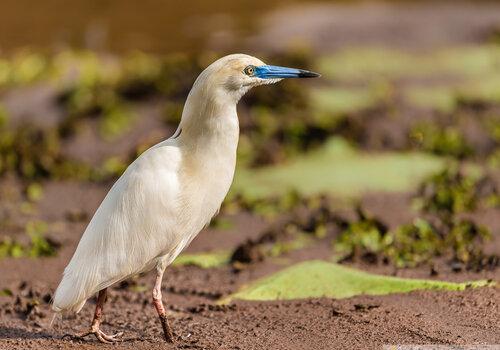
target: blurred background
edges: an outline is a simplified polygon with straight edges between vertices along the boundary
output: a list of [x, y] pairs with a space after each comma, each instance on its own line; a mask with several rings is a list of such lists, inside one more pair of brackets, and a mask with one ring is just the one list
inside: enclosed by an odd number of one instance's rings
[[63, 0], [51, 0], [38, 4], [27, 0], [3, 0], [0, 16], [2, 35], [1, 48], [3, 52], [11, 52], [24, 47], [30, 47], [47, 52], [70, 48], [87, 49], [121, 54], [137, 50], [160, 54], [183, 51], [199, 53], [205, 50], [252, 50], [277, 51], [284, 50], [295, 44], [301, 44], [321, 52], [329, 52], [347, 45], [373, 44], [409, 48], [433, 47], [461, 43], [470, 43], [485, 40], [498, 26], [498, 4], [494, 1], [455, 2], [437, 1], [313, 1], [305, 0], [237, 1], [186, 1], [148, 0], [139, 3], [135, 1], [74, 1], [70, 7]]
[[[500, 85], [500, 3], [496, 1], [314, 1], [275, 0], [229, 1], [107, 0], [47, 1], [1, 0], [0, 5], [0, 233], [0, 263], [30, 274], [30, 265], [17, 262], [16, 258], [58, 256], [53, 271], [61, 270], [102, 197], [127, 165], [149, 146], [174, 134], [185, 98], [196, 76], [211, 62], [228, 53], [241, 52], [260, 57], [269, 63], [320, 71], [322, 78], [308, 81], [289, 81], [253, 90], [239, 105], [241, 130], [237, 176], [220, 217], [208, 228], [217, 244], [196, 240], [187, 253], [211, 252], [217, 247], [212, 263], [249, 262], [304, 248], [304, 234], [327, 249], [315, 253], [338, 261], [402, 267], [426, 266], [416, 274], [427, 275], [429, 266], [442, 266], [445, 271], [496, 269], [498, 262], [499, 245]], [[270, 224], [284, 221], [271, 240], [258, 238]], [[18, 278], [5, 275], [5, 284]], [[274, 242], [288, 242], [272, 249]]]

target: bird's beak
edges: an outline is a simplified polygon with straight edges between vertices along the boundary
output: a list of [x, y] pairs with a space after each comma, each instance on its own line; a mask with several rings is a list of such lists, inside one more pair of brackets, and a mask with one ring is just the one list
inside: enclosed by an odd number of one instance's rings
[[267, 65], [263, 65], [261, 66], [257, 66], [255, 70], [256, 70], [255, 75], [256, 76], [262, 79], [271, 79], [294, 78], [309, 78], [320, 77], [320, 74], [306, 70], [291, 68], [277, 66]]

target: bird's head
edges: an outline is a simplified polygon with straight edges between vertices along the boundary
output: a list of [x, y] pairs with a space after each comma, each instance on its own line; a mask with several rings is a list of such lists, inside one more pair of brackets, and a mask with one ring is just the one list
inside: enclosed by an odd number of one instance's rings
[[305, 70], [292, 68], [268, 65], [263, 62], [259, 59], [245, 54], [233, 54], [221, 58], [213, 63], [201, 74], [199, 79], [202, 79], [212, 87], [217, 87], [230, 96], [234, 97], [237, 102], [247, 91], [253, 87], [265, 84], [275, 83], [285, 78], [308, 78], [319, 77], [319, 74]]

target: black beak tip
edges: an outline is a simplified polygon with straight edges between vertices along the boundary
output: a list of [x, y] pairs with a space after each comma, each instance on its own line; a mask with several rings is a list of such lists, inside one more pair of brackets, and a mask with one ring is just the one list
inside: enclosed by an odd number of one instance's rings
[[317, 73], [310, 71], [304, 70], [300, 70], [299, 77], [300, 78], [312, 78], [321, 77], [321, 75]]

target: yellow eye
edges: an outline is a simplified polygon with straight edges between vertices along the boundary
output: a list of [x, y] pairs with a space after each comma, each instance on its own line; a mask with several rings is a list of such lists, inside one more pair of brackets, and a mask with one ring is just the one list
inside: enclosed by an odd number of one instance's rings
[[255, 67], [250, 65], [251, 66], [247, 66], [244, 70], [244, 73], [249, 76], [253, 76], [255, 72]]

